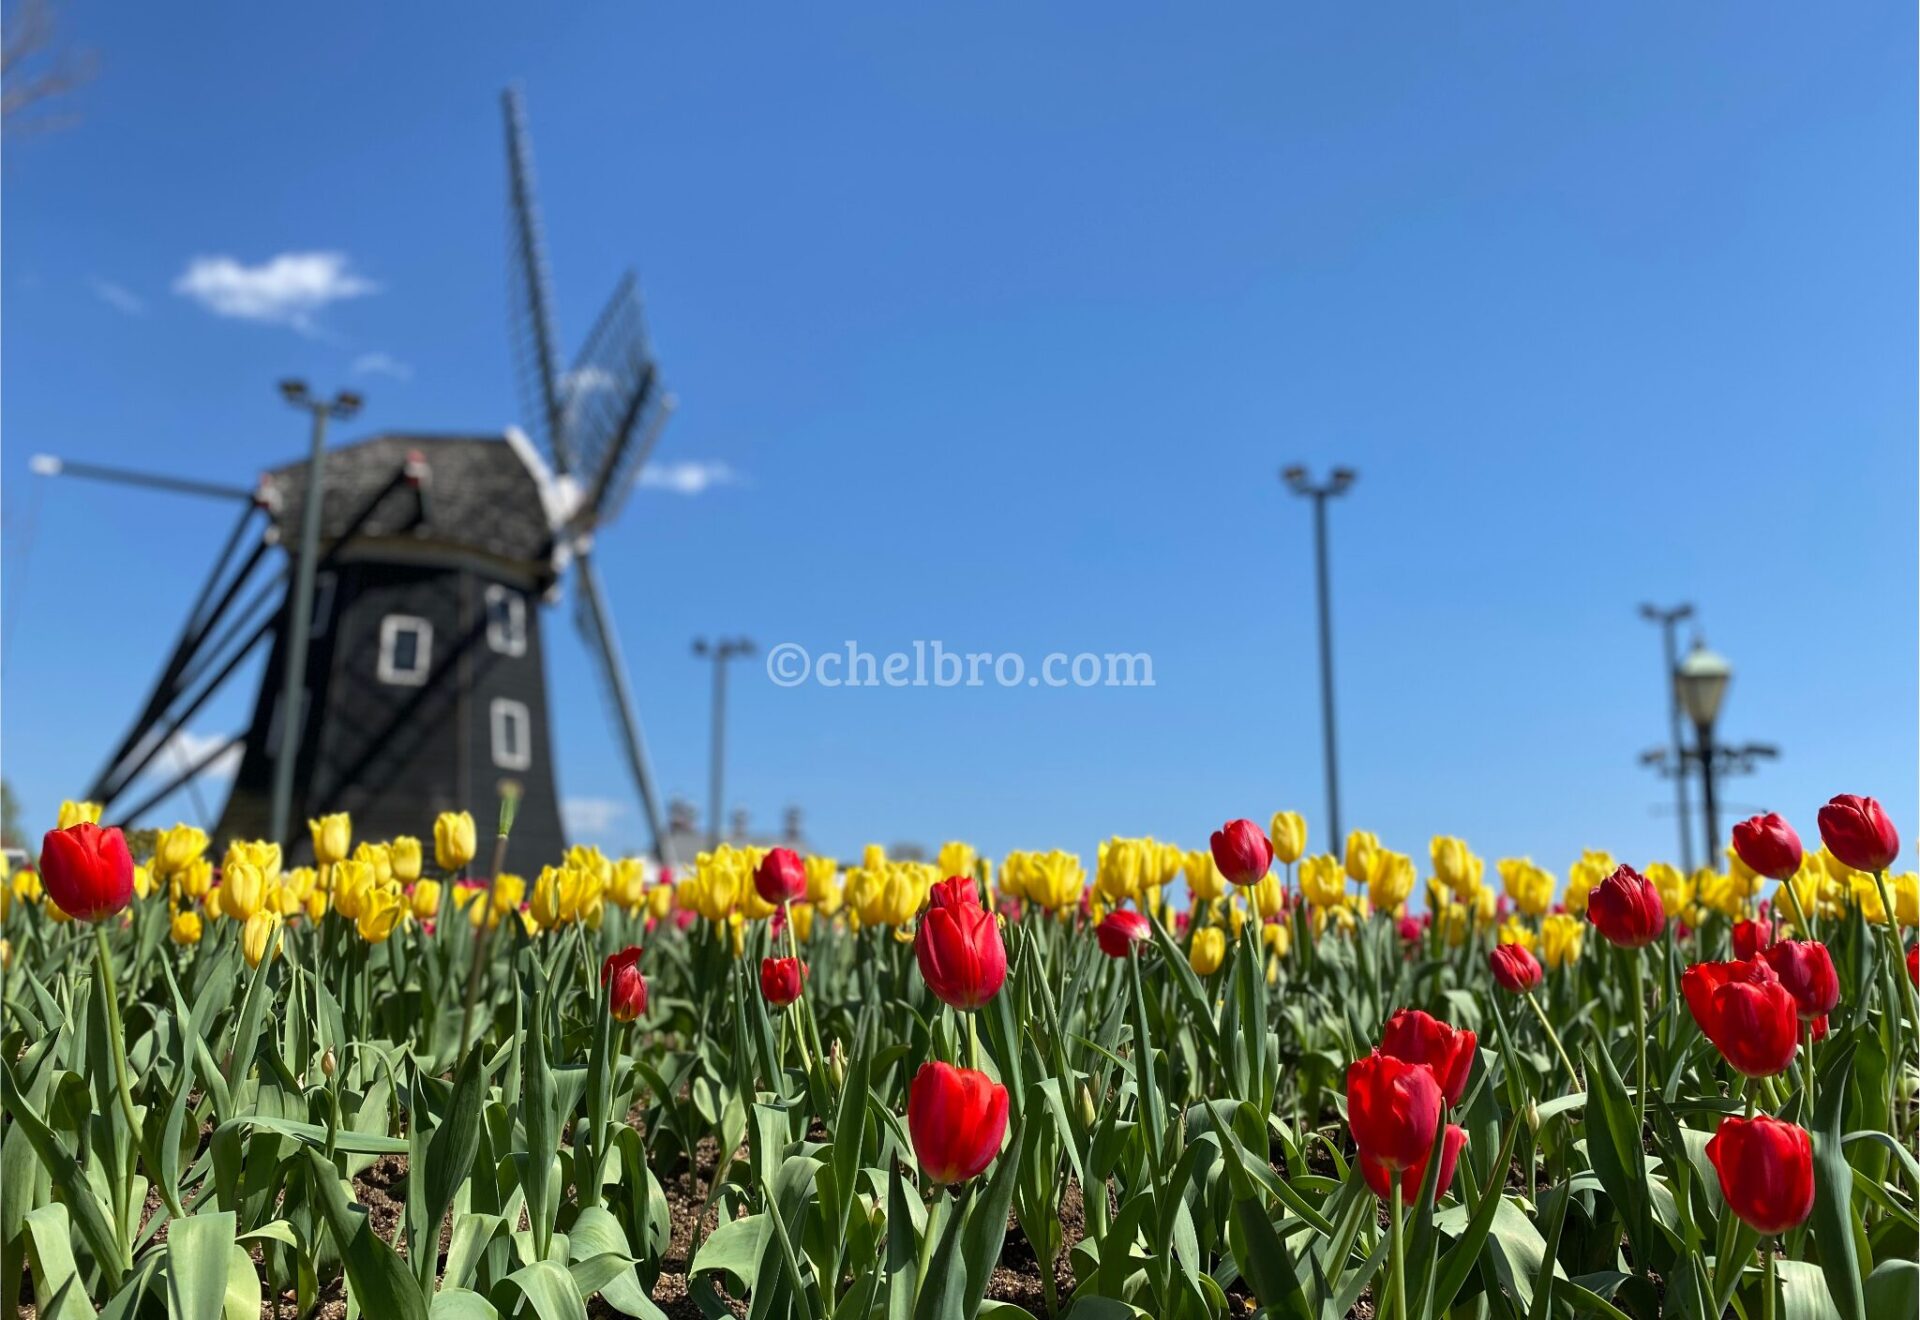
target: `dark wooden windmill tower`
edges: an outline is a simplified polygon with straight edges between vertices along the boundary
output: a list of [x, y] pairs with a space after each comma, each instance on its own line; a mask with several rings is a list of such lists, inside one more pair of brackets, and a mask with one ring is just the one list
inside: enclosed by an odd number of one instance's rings
[[[576, 622], [597, 665], [658, 855], [669, 846], [604, 593], [592, 557], [593, 534], [618, 512], [672, 409], [647, 341], [637, 283], [630, 273], [618, 285], [570, 370], [560, 370], [522, 109], [514, 91], [504, 94], [509, 164], [513, 343], [530, 431], [489, 435], [387, 433], [325, 452], [312, 612], [296, 738], [287, 845], [295, 857], [308, 850], [304, 821], [323, 812], [350, 811], [363, 837], [424, 833], [438, 811], [471, 808], [484, 821], [503, 779], [517, 781], [522, 795], [508, 865], [529, 868], [558, 857], [566, 843], [555, 786], [541, 607], [573, 588]], [[239, 747], [236, 781], [214, 832], [216, 840], [270, 835], [277, 775], [288, 728], [283, 689], [310, 463], [299, 462], [267, 472], [253, 491], [40, 459], [38, 469], [242, 498], [246, 506], [146, 704], [90, 789], [112, 819], [134, 819]], [[166, 763], [189, 719], [261, 647], [268, 653], [249, 727], [183, 765]]]

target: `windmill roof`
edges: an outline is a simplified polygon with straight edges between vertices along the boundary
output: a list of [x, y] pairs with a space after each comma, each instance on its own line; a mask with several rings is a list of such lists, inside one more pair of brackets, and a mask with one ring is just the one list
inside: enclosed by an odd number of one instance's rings
[[[355, 540], [392, 539], [459, 549], [508, 560], [546, 565], [554, 558], [554, 529], [563, 511], [561, 493], [539, 457], [517, 432], [502, 436], [384, 434], [328, 450], [324, 457], [325, 485], [322, 496], [321, 540], [336, 541], [417, 452], [428, 467], [421, 498], [404, 484], [382, 497]], [[305, 504], [309, 464], [305, 460], [268, 471], [262, 480], [278, 497], [273, 517], [282, 545], [297, 546]]]

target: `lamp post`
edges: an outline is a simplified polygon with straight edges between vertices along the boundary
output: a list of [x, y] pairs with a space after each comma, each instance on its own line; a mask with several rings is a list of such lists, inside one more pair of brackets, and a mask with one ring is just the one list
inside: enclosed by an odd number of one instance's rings
[[1703, 641], [1696, 637], [1689, 655], [1674, 669], [1674, 682], [1678, 701], [1694, 725], [1696, 736], [1695, 756], [1701, 771], [1705, 847], [1704, 862], [1712, 865], [1719, 849], [1720, 839], [1716, 791], [1716, 749], [1714, 727], [1731, 678], [1731, 666], [1725, 658], [1707, 649]]
[[740, 637], [709, 642], [704, 638], [695, 639], [692, 645], [693, 654], [698, 657], [711, 657], [714, 663], [710, 762], [710, 801], [708, 843], [709, 849], [717, 847], [721, 839], [721, 822], [723, 798], [726, 667], [729, 660], [754, 654], [755, 645], [749, 638]]
[[[1664, 651], [1663, 684], [1667, 689], [1669, 701], [1670, 742], [1675, 765], [1684, 767], [1685, 749], [1683, 739], [1682, 708], [1676, 676], [1678, 669], [1677, 624], [1693, 616], [1694, 608], [1690, 603], [1682, 603], [1670, 608], [1663, 608], [1650, 604], [1640, 605], [1641, 618], [1661, 625]], [[1681, 856], [1685, 873], [1691, 875], [1694, 869], [1687, 775], [1681, 773], [1674, 775]]]
[[1357, 479], [1354, 470], [1336, 466], [1324, 483], [1312, 483], [1304, 466], [1294, 465], [1281, 470], [1281, 478], [1290, 491], [1313, 500], [1324, 761], [1331, 847], [1337, 851], [1341, 845], [1333, 682], [1326, 516], [1327, 501], [1344, 493]]
[[324, 456], [326, 424], [330, 418], [347, 419], [356, 414], [364, 402], [359, 394], [343, 390], [327, 401], [311, 394], [304, 380], [281, 380], [279, 390], [289, 405], [311, 415], [310, 453], [280, 711], [280, 733], [271, 805], [271, 839], [283, 845], [288, 843], [294, 777], [305, 710], [304, 695], [306, 664], [316, 572], [321, 509], [325, 483]]

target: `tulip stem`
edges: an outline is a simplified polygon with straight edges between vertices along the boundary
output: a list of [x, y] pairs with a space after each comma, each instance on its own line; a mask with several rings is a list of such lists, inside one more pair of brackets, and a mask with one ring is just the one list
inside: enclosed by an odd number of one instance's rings
[[1402, 1229], [1404, 1191], [1401, 1185], [1399, 1171], [1391, 1172], [1392, 1188], [1389, 1224], [1392, 1296], [1394, 1320], [1410, 1320], [1407, 1310], [1405, 1282], [1405, 1268]]
[[1763, 1287], [1761, 1313], [1761, 1320], [1774, 1320], [1775, 1312], [1776, 1270], [1776, 1253], [1763, 1242], [1761, 1246], [1763, 1265]]
[[1578, 1073], [1566, 1052], [1560, 1038], [1542, 1009], [1531, 990], [1525, 992], [1524, 998], [1542, 1027], [1560, 1062], [1567, 1073], [1571, 1087], [1577, 1091], [1581, 1085]]
[[1909, 977], [1900, 974], [1903, 951], [1895, 909], [1886, 884], [1885, 871], [1883, 867], [1872, 873], [1882, 909], [1883, 926], [1894, 961], [1894, 980], [1900, 984], [1907, 1022], [1912, 1030], [1920, 1031], [1920, 994]]
[[[128, 1130], [130, 1155], [134, 1161], [144, 1156], [140, 1122], [131, 1093], [125, 1049], [125, 1039], [111, 957], [104, 927], [97, 922], [93, 926], [100, 979], [99, 991], [103, 998], [118, 1098]], [[133, 1169], [121, 1169], [116, 1204], [116, 1234], [123, 1253], [122, 1270], [129, 1271], [132, 1266], [132, 1245], [138, 1230], [132, 1203]], [[170, 1213], [180, 1214], [176, 1192], [156, 1177], [153, 1184], [168, 1201]]]
[[1632, 987], [1636, 1040], [1637, 1078], [1636, 1097], [1636, 1141], [1640, 1140], [1645, 1128], [1647, 1104], [1648, 1048], [1644, 978], [1644, 954], [1637, 948], [1629, 951], [1632, 968]]

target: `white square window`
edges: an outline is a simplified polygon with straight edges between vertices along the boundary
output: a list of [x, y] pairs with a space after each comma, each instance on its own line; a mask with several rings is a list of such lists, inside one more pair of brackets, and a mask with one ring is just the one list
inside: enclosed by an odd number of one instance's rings
[[525, 600], [521, 594], [499, 584], [490, 584], [485, 588], [486, 634], [489, 648], [496, 653], [517, 657], [524, 655], [527, 642]]
[[522, 771], [530, 767], [532, 759], [530, 714], [523, 702], [506, 698], [496, 698], [491, 702], [490, 711], [492, 760], [497, 767], [508, 770]]
[[432, 626], [427, 620], [414, 616], [395, 614], [384, 616], [381, 626], [377, 676], [384, 683], [403, 686], [420, 686], [426, 683], [431, 666]]

